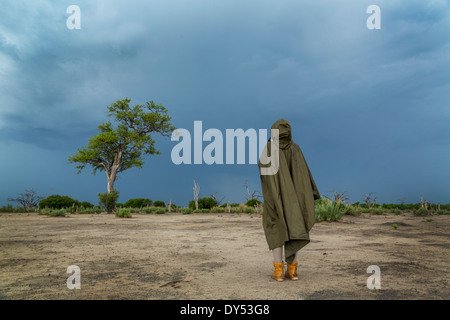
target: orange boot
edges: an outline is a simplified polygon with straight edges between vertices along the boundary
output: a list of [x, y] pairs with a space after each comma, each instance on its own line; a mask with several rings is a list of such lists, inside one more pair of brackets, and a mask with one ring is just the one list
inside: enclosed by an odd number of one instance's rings
[[283, 262], [279, 263], [273, 262], [275, 270], [274, 271], [272, 274], [272, 278], [280, 282], [284, 280], [284, 264]]
[[286, 273], [285, 275], [286, 277], [291, 279], [292, 280], [298, 280], [297, 268], [298, 262], [296, 261], [291, 264], [288, 264]]

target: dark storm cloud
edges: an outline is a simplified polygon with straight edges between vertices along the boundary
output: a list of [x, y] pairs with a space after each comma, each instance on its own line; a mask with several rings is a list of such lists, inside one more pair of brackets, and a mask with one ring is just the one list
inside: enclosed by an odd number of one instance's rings
[[[450, 80], [450, 9], [448, 1], [378, 1], [382, 14], [382, 30], [368, 30], [365, 25], [368, 15], [365, 11], [372, 1], [207, 1], [76, 1], [81, 9], [81, 30], [66, 29], [67, 8], [72, 1], [2, 1], [0, 6], [0, 142], [17, 141], [21, 149], [25, 145], [56, 151], [64, 149], [63, 159], [87, 142], [99, 123], [105, 121], [106, 106], [119, 99], [131, 97], [133, 103], [142, 103], [152, 99], [168, 108], [177, 126], [191, 129], [194, 120], [203, 120], [205, 128], [269, 128], [276, 119], [283, 117], [292, 122], [294, 139], [300, 144], [317, 175], [316, 181], [326, 190], [352, 187], [356, 194], [371, 186], [360, 179], [373, 180], [373, 189], [382, 188], [386, 201], [395, 201], [398, 197], [390, 196], [398, 186], [394, 183], [387, 186], [373, 177], [390, 177], [401, 173], [404, 180], [427, 165], [437, 168], [429, 178], [438, 181], [440, 195], [449, 188], [439, 184], [449, 173], [438, 174], [449, 160]], [[256, 188], [258, 176], [251, 167], [174, 167], [170, 160], [170, 141], [161, 143], [166, 156], [152, 158], [149, 173], [156, 165], [170, 177], [172, 171], [185, 180], [187, 191], [194, 176], [204, 180], [204, 189], [228, 190], [230, 197], [241, 197], [234, 184], [248, 177]], [[440, 158], [431, 164], [427, 154], [419, 151], [426, 148], [439, 152]], [[145, 181], [129, 186], [129, 195], [145, 187]], [[177, 195], [184, 201], [191, 197], [180, 190]], [[14, 144], [7, 146], [14, 155]], [[429, 183], [424, 175], [421, 183]], [[74, 170], [68, 167], [67, 175]], [[167, 177], [158, 180], [172, 181]], [[120, 183], [126, 183], [126, 175]]]

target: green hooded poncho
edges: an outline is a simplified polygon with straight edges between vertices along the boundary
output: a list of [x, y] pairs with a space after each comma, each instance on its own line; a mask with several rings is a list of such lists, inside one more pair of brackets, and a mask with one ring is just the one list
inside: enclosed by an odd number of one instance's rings
[[[314, 200], [320, 198], [320, 195], [300, 147], [292, 140], [290, 123], [286, 120], [280, 119], [274, 123], [271, 129], [279, 129], [279, 164], [278, 171], [272, 175], [261, 174], [261, 168], [271, 166], [259, 162], [260, 176], [264, 200], [263, 217], [262, 221], [267, 242], [270, 250], [280, 247], [285, 246], [285, 258], [288, 263], [292, 263], [295, 253], [310, 242], [309, 233], [315, 222]], [[277, 142], [270, 139], [266, 146], [268, 154], [271, 155], [272, 144]]]

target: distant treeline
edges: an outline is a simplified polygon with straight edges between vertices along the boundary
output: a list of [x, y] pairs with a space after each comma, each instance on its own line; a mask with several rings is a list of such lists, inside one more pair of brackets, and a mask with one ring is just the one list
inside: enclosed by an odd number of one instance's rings
[[[20, 206], [14, 206], [10, 204], [6, 206], [0, 207], [0, 212], [8, 212], [12, 213], [17, 212], [25, 212], [27, 211], [34, 212], [38, 209], [66, 209], [71, 208], [80, 210], [87, 209], [94, 212], [101, 212], [103, 208], [101, 205], [97, 205], [84, 201], [78, 201], [68, 196], [52, 195], [39, 201], [39, 208], [36, 207], [29, 210], [24, 210], [24, 208]], [[147, 198], [133, 198], [124, 203], [116, 203], [117, 208], [134, 208], [157, 207], [167, 207], [166, 202], [158, 200], [154, 201]], [[417, 203], [413, 204], [374, 204], [372, 208], [382, 208], [388, 210], [395, 210], [410, 211], [417, 210], [423, 207], [423, 203]], [[227, 204], [221, 204], [211, 197], [207, 197], [198, 199], [199, 209], [209, 209], [217, 207], [225, 208]], [[450, 211], [450, 204], [443, 204], [427, 203], [426, 205], [428, 209], [433, 209], [437, 210]], [[236, 207], [244, 205], [252, 208], [262, 201], [251, 199], [244, 204], [232, 203], [231, 202], [230, 207]], [[368, 204], [357, 202], [350, 205], [353, 207], [358, 208], [368, 209]], [[195, 207], [193, 199], [188, 205], [187, 207], [194, 211]], [[182, 208], [172, 202], [170, 204], [172, 209]]]
[[[422, 208], [423, 204], [421, 203], [417, 203], [415, 204], [374, 204], [373, 208], [382, 208], [391, 210], [396, 209], [398, 209], [404, 211], [409, 211], [416, 210]], [[439, 206], [441, 210], [445, 210], [450, 211], [450, 204], [441, 204], [427, 203], [427, 206], [430, 207], [437, 209]], [[369, 205], [357, 202], [352, 204], [354, 206], [362, 208], [368, 208], [368, 206]]]

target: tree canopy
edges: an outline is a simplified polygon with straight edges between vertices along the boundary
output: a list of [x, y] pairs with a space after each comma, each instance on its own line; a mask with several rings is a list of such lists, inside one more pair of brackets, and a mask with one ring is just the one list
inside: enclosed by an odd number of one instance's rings
[[105, 171], [108, 181], [107, 190], [109, 194], [114, 191], [113, 185], [116, 179], [118, 173], [134, 167], [142, 168], [145, 155], [161, 154], [155, 147], [155, 141], [150, 134], [155, 133], [165, 136], [170, 136], [172, 131], [176, 129], [171, 123], [171, 117], [169, 116], [166, 108], [151, 101], [143, 105], [130, 106], [131, 99], [127, 98], [119, 100], [109, 106], [107, 112], [108, 116], [113, 118], [114, 122], [109, 121], [98, 126], [99, 133], [89, 139], [87, 146], [78, 149], [77, 153], [69, 157], [69, 163], [77, 163], [78, 174], [87, 167], [91, 167], [94, 175], [97, 171]]

